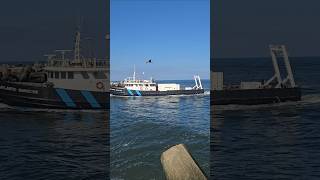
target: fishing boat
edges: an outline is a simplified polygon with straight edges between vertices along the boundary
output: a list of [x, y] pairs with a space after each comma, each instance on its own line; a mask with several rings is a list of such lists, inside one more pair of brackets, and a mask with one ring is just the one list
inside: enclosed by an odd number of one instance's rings
[[[274, 70], [274, 74], [269, 80], [261, 82], [242, 82], [237, 85], [225, 85], [223, 78], [223, 72], [212, 72], [211, 77], [212, 81], [211, 96], [211, 105], [220, 105], [237, 104], [250, 105], [263, 104], [276, 103], [290, 101], [301, 101], [301, 89], [295, 82], [292, 69], [290, 63], [286, 49], [285, 45], [270, 45], [270, 51]], [[284, 61], [285, 70], [280, 71], [278, 59]], [[282, 76], [281, 72], [286, 72], [286, 76]]]
[[[0, 84], [0, 97], [3, 103], [13, 106], [18, 106], [38, 108], [69, 109], [105, 109], [109, 107], [109, 90], [108, 65], [106, 59], [97, 59], [93, 57], [87, 58], [82, 55], [80, 51], [81, 34], [79, 30], [77, 30], [75, 39], [74, 50], [56, 50], [56, 54], [48, 55], [47, 63], [21, 66], [23, 67], [3, 65], [0, 74], [1, 79]], [[70, 58], [65, 57], [66, 53], [70, 51], [73, 52]]]
[[152, 77], [148, 80], [138, 79], [136, 76], [135, 68], [134, 67], [134, 72], [132, 77], [127, 78], [122, 81], [114, 83], [111, 83], [110, 93], [113, 95], [118, 96], [156, 96], [179, 95], [186, 95], [203, 94], [204, 90], [202, 86], [201, 80], [199, 75], [194, 75], [195, 86], [191, 87], [183, 87], [179, 84], [175, 83], [157, 83]]

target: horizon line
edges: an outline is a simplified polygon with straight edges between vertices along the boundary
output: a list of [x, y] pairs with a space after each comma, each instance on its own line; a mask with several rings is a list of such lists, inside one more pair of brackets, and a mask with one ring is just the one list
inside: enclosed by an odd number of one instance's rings
[[[182, 81], [186, 80], [190, 80], [194, 81], [194, 79], [156, 79], [156, 81], [179, 81], [184, 80]], [[210, 80], [210, 78], [208, 79], [209, 78], [205, 78], [200, 80]], [[109, 80], [112, 81], [123, 81], [121, 80]]]
[[[250, 56], [244, 57], [245, 56], [241, 57], [214, 57], [210, 59], [260, 59], [271, 58], [271, 56]], [[289, 55], [290, 58], [307, 58], [305, 57], [310, 58], [320, 58], [320, 55], [314, 56], [291, 56]]]

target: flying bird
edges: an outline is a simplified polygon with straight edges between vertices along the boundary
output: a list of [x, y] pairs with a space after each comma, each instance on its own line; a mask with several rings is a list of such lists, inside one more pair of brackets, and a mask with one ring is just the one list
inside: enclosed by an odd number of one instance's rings
[[148, 63], [152, 63], [152, 60], [150, 58], [147, 62], [146, 60], [146, 65]]

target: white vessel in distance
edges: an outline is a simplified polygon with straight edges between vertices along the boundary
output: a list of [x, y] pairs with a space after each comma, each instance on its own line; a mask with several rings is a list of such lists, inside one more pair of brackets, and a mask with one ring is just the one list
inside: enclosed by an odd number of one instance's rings
[[204, 93], [204, 90], [202, 86], [201, 80], [199, 75], [195, 75], [194, 78], [195, 82], [195, 86], [191, 87], [183, 87], [179, 84], [175, 83], [157, 83], [152, 77], [148, 80], [138, 79], [136, 76], [135, 67], [134, 65], [134, 69], [133, 76], [125, 79], [124, 80], [117, 83], [112, 83], [111, 86], [110, 93], [117, 96], [154, 96], [177, 95], [185, 95], [200, 94]]

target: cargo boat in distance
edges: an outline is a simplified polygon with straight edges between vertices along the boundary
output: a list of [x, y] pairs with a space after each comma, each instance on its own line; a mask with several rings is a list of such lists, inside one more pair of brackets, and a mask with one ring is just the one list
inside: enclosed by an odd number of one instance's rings
[[134, 69], [133, 77], [129, 77], [124, 80], [120, 82], [114, 83], [111, 84], [110, 92], [112, 95], [119, 96], [156, 96], [179, 95], [186, 95], [203, 94], [204, 90], [202, 86], [201, 80], [199, 75], [195, 75], [194, 78], [195, 82], [195, 86], [191, 87], [183, 87], [182, 88], [180, 84], [172, 83], [167, 83], [165, 84], [157, 83], [154, 79], [150, 78], [150, 80], [141, 80], [136, 78], [136, 74]]
[[[263, 104], [276, 103], [288, 101], [301, 101], [301, 88], [296, 85], [288, 56], [285, 45], [270, 45], [270, 50], [274, 71], [274, 76], [267, 81], [261, 82], [241, 82], [240, 85], [224, 85], [223, 78], [223, 72], [212, 72], [211, 77], [212, 81], [211, 96], [211, 105], [222, 105], [235, 104], [250, 105]], [[285, 70], [287, 75], [283, 78], [280, 71], [278, 60], [283, 60], [284, 62]]]
[[[55, 50], [62, 55], [48, 55], [48, 62], [43, 64], [39, 64], [19, 66], [2, 65], [0, 86], [0, 97], [3, 103], [13, 106], [17, 106], [37, 108], [56, 109], [107, 109], [109, 106], [109, 91], [108, 64], [106, 59], [101, 59], [99, 60], [93, 57], [85, 57], [80, 51], [80, 46], [81, 36], [80, 31], [76, 31], [74, 50]], [[66, 57], [66, 53], [71, 51], [70, 58]], [[110, 40], [108, 34], [106, 37], [107, 41]]]

